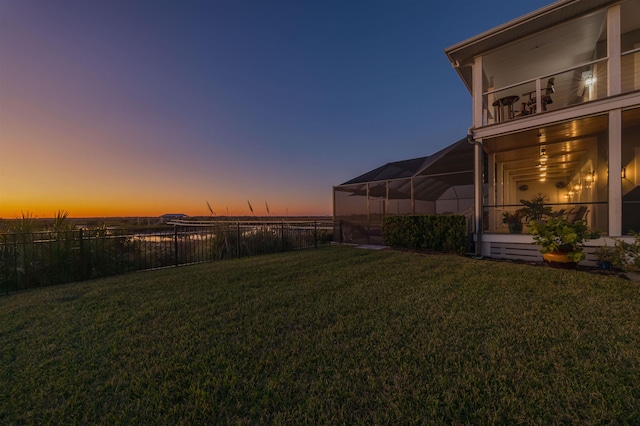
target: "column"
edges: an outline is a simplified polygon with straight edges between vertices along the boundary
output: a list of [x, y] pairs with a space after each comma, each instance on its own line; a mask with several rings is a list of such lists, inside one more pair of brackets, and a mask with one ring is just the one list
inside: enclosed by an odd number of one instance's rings
[[609, 159], [608, 188], [609, 192], [608, 197], [608, 208], [609, 236], [620, 236], [622, 228], [622, 183], [621, 179], [622, 157], [622, 136], [621, 132], [622, 124], [622, 111], [618, 109], [609, 112]]

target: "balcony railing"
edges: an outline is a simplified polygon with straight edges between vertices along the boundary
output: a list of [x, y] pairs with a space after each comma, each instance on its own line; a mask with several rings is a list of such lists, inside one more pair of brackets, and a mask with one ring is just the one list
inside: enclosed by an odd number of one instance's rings
[[[544, 205], [552, 209], [552, 215], [566, 217], [569, 221], [582, 220], [586, 221], [588, 226], [593, 229], [597, 229], [604, 234], [608, 232], [607, 227], [602, 225], [608, 223], [608, 202], [571, 202], [567, 203], [548, 203]], [[506, 220], [505, 212], [512, 215], [523, 208], [523, 204], [510, 204], [508, 205], [484, 205], [484, 227], [485, 233], [504, 233], [513, 232]], [[527, 220], [521, 216], [521, 221], [524, 225], [522, 233], [528, 233]]]
[[[607, 96], [607, 58], [588, 62], [575, 67], [496, 89], [491, 89], [483, 93], [483, 125], [488, 125], [526, 117], [557, 109], [603, 98]], [[639, 60], [632, 55], [628, 55], [634, 60]], [[636, 67], [635, 76], [638, 72]]]

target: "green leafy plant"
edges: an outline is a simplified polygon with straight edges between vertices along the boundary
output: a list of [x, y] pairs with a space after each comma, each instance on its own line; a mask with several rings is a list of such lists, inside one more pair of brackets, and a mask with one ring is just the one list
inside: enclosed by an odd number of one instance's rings
[[524, 216], [521, 210], [516, 210], [515, 212], [511, 212], [507, 211], [503, 213], [503, 223], [507, 224], [510, 233], [515, 234], [520, 234], [523, 229], [523, 225], [522, 221]]
[[580, 220], [570, 223], [565, 217], [553, 217], [544, 222], [533, 220], [528, 223], [530, 234], [533, 234], [534, 244], [541, 246], [541, 253], [562, 252], [567, 253], [570, 262], [578, 262], [582, 260], [586, 257], [583, 252], [585, 242], [591, 239], [596, 239], [600, 237], [599, 232], [593, 232], [589, 230], [585, 221]]
[[516, 210], [515, 212], [511, 212], [507, 211], [503, 213], [503, 223], [522, 223], [524, 216], [521, 210]]
[[552, 216], [552, 208], [548, 206], [545, 206], [545, 196], [539, 195], [530, 200], [531, 201], [522, 199], [519, 201], [525, 206], [518, 210], [525, 216], [527, 222], [534, 221], [539, 221], [543, 220], [548, 217]]
[[633, 242], [627, 242], [623, 240], [615, 240], [615, 254], [613, 258], [614, 263], [626, 272], [640, 272], [640, 232], [634, 234], [634, 238]]
[[599, 262], [612, 262], [615, 257], [615, 252], [614, 248], [610, 247], [609, 248], [606, 244], [603, 246], [599, 246], [595, 248], [594, 252], [597, 257]]

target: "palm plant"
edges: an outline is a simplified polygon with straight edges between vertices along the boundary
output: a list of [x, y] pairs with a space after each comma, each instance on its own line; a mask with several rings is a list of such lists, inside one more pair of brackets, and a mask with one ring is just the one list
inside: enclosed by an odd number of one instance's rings
[[552, 208], [549, 206], [545, 206], [545, 196], [540, 194], [531, 200], [527, 200], [521, 199], [520, 202], [525, 206], [519, 210], [525, 217], [527, 222], [544, 220], [552, 215]]

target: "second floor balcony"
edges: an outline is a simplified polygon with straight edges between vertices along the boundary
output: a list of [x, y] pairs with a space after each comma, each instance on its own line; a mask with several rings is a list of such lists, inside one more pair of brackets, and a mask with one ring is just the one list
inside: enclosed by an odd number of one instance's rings
[[640, 90], [640, 0], [625, 0], [620, 5], [619, 20], [613, 21], [609, 8], [603, 8], [501, 46], [496, 47], [481, 55], [482, 73], [482, 125], [484, 126], [522, 118], [616, 95]]

